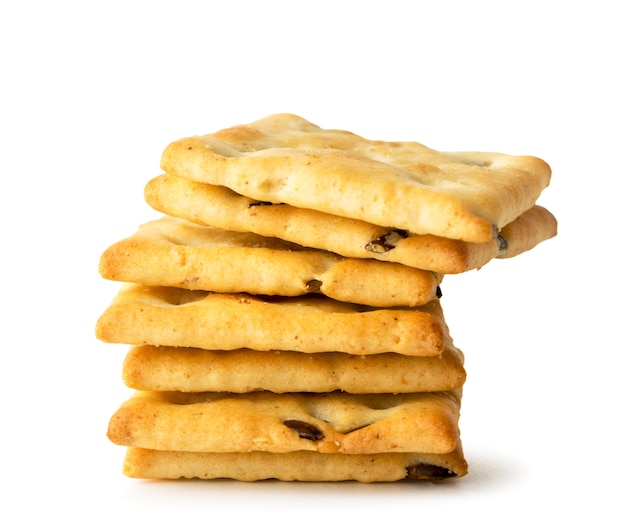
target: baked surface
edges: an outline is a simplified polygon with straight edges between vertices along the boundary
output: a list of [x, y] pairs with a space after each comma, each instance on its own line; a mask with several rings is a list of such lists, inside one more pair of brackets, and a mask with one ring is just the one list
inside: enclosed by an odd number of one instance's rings
[[152, 450], [132, 447], [127, 449], [124, 465], [124, 473], [131, 478], [156, 479], [170, 479], [189, 478], [212, 479], [226, 478], [247, 481], [274, 479], [285, 481], [326, 481], [393, 482], [401, 480], [428, 480], [435, 481], [467, 475], [467, 465], [461, 446], [448, 454], [393, 453], [366, 455], [324, 454], [308, 451], [299, 451], [288, 453], [254, 452], [236, 453], [206, 453]]
[[96, 337], [105, 342], [138, 345], [144, 344], [191, 347], [215, 350], [228, 350], [247, 348], [263, 351], [290, 350], [306, 353], [332, 352], [336, 351], [359, 355], [392, 352], [418, 356], [438, 356], [444, 351], [446, 326], [439, 300], [435, 299], [420, 307], [404, 308], [375, 308], [333, 300], [324, 296], [311, 294], [300, 297], [271, 297], [246, 294], [223, 294], [166, 287], [150, 287], [132, 283], [124, 283], [113, 301], [100, 317], [96, 326]]
[[285, 204], [266, 204], [236, 193], [225, 187], [196, 182], [166, 173], [149, 180], [144, 191], [145, 199], [150, 206], [165, 214], [182, 218], [200, 224], [241, 232], [252, 232], [263, 236], [280, 238], [293, 243], [336, 253], [351, 259], [372, 259], [391, 262], [443, 274], [455, 274], [482, 267], [492, 259], [513, 257], [529, 250], [557, 234], [557, 222], [553, 215], [543, 207], [535, 205], [504, 227], [498, 236], [481, 243], [461, 241], [428, 234], [415, 234], [310, 209], [304, 209]]
[[295, 115], [277, 114], [246, 125], [239, 125], [210, 134], [186, 138], [173, 142], [163, 152], [161, 166], [165, 172], [196, 181], [228, 187], [237, 193], [264, 202], [283, 203], [420, 234], [428, 234], [473, 242], [488, 242], [494, 238], [494, 230], [498, 231], [534, 205], [542, 190], [549, 185], [551, 174], [549, 166], [539, 158], [482, 152], [438, 152], [416, 142], [389, 142], [369, 140], [347, 131], [323, 129]]
[[458, 425], [461, 391], [405, 394], [364, 394], [358, 395], [335, 392], [325, 394], [256, 392], [244, 394], [157, 392], [137, 392], [114, 413], [109, 423], [108, 436], [114, 444], [161, 450], [203, 452], [233, 452], [266, 451], [280, 453], [304, 450], [326, 453], [364, 454], [410, 452], [445, 454], [455, 450], [459, 442]]
[[329, 252], [307, 248], [275, 238], [199, 225], [168, 216], [143, 224], [133, 235], [110, 246], [101, 256], [99, 268], [103, 278], [152, 286], [166, 286], [223, 293], [243, 293], [292, 296], [320, 293], [337, 300], [379, 307], [408, 306], [419, 306], [435, 298], [442, 275], [397, 264], [363, 259], [348, 259]]
[[466, 374], [463, 364], [463, 353], [449, 341], [441, 356], [429, 357], [406, 356], [392, 353], [364, 356], [353, 355], [337, 352], [306, 354], [290, 351], [271, 351], [265, 352], [243, 349], [228, 351], [143, 345], [130, 348], [123, 363], [123, 380], [128, 387], [144, 391], [221, 392], [243, 393], [265, 390], [277, 393], [300, 392], [314, 392], [321, 393], [339, 390], [355, 394], [370, 393], [404, 393], [430, 391], [442, 391], [460, 388], [465, 382]]

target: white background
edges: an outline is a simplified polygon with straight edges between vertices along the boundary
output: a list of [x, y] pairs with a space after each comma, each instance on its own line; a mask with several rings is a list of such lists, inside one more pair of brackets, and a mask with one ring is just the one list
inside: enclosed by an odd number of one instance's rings
[[[2, 320], [2, 474], [11, 484], [2, 486], [2, 520], [24, 520], [39, 512], [68, 519], [181, 520], [243, 515], [288, 520], [362, 520], [386, 518], [515, 520], [578, 516], [614, 520], [624, 516], [624, 401], [623, 270], [624, 196], [624, 27], [619, 1], [430, 2], [314, 1], [1, 2], [0, 11], [0, 110], [3, 309]], [[559, 236], [516, 259], [492, 262], [480, 271], [446, 278], [442, 302], [453, 337], [466, 354], [468, 375], [462, 412], [462, 436], [471, 474], [460, 480], [443, 484], [329, 484], [205, 482], [152, 483], [128, 479], [121, 474], [123, 451], [104, 437], [109, 417], [129, 392], [121, 383], [120, 368], [127, 347], [100, 343], [94, 337], [94, 323], [117, 291], [117, 284], [100, 280], [96, 267], [102, 250], [154, 216], [143, 200], [143, 185], [159, 171], [160, 154], [169, 141], [257, 119], [276, 112], [293, 112], [325, 128], [344, 128], [373, 139], [418, 141], [439, 150], [481, 150], [540, 156], [553, 166], [553, 182], [539, 200], [559, 218]]]

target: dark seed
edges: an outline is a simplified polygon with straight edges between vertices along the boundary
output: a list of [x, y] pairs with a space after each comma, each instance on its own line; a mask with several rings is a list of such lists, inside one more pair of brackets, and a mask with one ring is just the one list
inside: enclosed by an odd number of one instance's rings
[[324, 435], [321, 430], [314, 426], [303, 421], [295, 420], [287, 420], [283, 422], [283, 424], [297, 433], [299, 437], [305, 439], [309, 440], [316, 441], [323, 439]]
[[508, 247], [508, 243], [506, 239], [501, 235], [498, 235], [497, 239], [498, 241], [498, 247], [500, 252], [505, 251]]
[[441, 298], [443, 294], [442, 295], [442, 291], [440, 287], [441, 286], [437, 286], [436, 291], [436, 296], [437, 298]]
[[306, 291], [311, 293], [319, 291], [322, 285], [322, 282], [314, 279], [309, 281], [306, 284]]
[[413, 480], [440, 480], [456, 476], [456, 473], [453, 472], [446, 468], [434, 465], [424, 463], [420, 463], [407, 467], [407, 478]]
[[408, 232], [401, 230], [393, 230], [379, 237], [374, 239], [365, 245], [365, 250], [375, 253], [384, 253], [395, 248], [398, 242], [403, 239], [408, 237]]

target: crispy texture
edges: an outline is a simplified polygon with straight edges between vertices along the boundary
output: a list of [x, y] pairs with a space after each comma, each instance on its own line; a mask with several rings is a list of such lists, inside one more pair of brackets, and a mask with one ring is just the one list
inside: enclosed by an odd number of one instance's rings
[[145, 344], [227, 350], [246, 348], [263, 351], [274, 350], [290, 350], [307, 353], [336, 351], [360, 355], [391, 352], [420, 356], [440, 355], [445, 347], [445, 323], [439, 300], [435, 299], [421, 307], [380, 309], [336, 301], [326, 297], [311, 294], [303, 297], [277, 297], [253, 296], [249, 294], [222, 294], [163, 287], [151, 287], [125, 282], [111, 304], [100, 317], [96, 326], [96, 335], [101, 341], [134, 345]]
[[553, 215], [543, 207], [535, 205], [502, 229], [498, 237], [482, 243], [469, 242], [430, 235], [409, 234], [387, 247], [381, 246], [378, 238], [393, 237], [394, 230], [358, 220], [288, 205], [264, 205], [255, 200], [238, 194], [227, 188], [198, 182], [163, 173], [147, 182], [144, 193], [147, 203], [158, 211], [200, 224], [241, 232], [252, 232], [263, 236], [274, 237], [309, 247], [334, 252], [348, 258], [387, 261], [442, 274], [454, 274], [480, 268], [492, 259], [513, 257], [531, 249], [557, 234], [557, 222]]
[[169, 145], [162, 154], [161, 167], [165, 172], [209, 184], [226, 186], [238, 193], [262, 201], [282, 203], [364, 221], [381, 226], [473, 242], [488, 242], [494, 237], [494, 228], [499, 230], [533, 206], [543, 189], [549, 185], [551, 174], [549, 166], [539, 158], [480, 152], [439, 152], [414, 142], [388, 142], [368, 140], [347, 131], [323, 129], [295, 115], [277, 114], [246, 125], [240, 125], [211, 134], [181, 139]]
[[123, 366], [123, 380], [128, 387], [144, 391], [221, 392], [243, 393], [265, 390], [277, 393], [298, 392], [328, 392], [339, 390], [355, 394], [372, 393], [404, 393], [430, 391], [442, 391], [459, 388], [464, 384], [466, 377], [462, 352], [449, 341], [441, 357], [414, 357], [391, 353], [366, 356], [351, 355], [337, 352], [310, 354], [280, 351], [263, 352], [246, 349], [222, 351], [144, 345], [131, 347], [126, 355]]
[[435, 481], [466, 476], [468, 469], [460, 444], [453, 452], [445, 454], [403, 453], [390, 453], [367, 455], [324, 454], [308, 451], [300, 451], [288, 453], [255, 452], [235, 453], [221, 453], [162, 451], [131, 447], [127, 449], [123, 468], [124, 474], [132, 478], [153, 479], [171, 479], [188, 478], [211, 479], [227, 478], [242, 481], [256, 481], [270, 479], [285, 481], [335, 481], [357, 481], [366, 483], [423, 480]]
[[348, 259], [329, 252], [304, 248], [292, 243], [251, 233], [228, 231], [221, 228], [202, 226], [180, 219], [164, 217], [142, 225], [134, 235], [112, 245], [102, 254], [99, 267], [101, 275], [108, 279], [154, 286], [166, 286], [223, 293], [244, 292], [254, 294], [297, 296], [309, 293], [320, 293], [337, 300], [379, 307], [406, 306], [419, 306], [435, 298], [438, 284], [443, 280], [440, 275], [394, 263], [382, 263], [376, 260]]
[[204, 452], [233, 452], [266, 451], [280, 453], [305, 450], [326, 453], [362, 454], [410, 452], [445, 454], [455, 450], [459, 442], [458, 426], [461, 392], [446, 392], [405, 394], [371, 394], [357, 395], [335, 392], [324, 394], [275, 394], [268, 392], [241, 394], [157, 392], [137, 392], [114, 413], [110, 420], [107, 435], [114, 444], [160, 450]]

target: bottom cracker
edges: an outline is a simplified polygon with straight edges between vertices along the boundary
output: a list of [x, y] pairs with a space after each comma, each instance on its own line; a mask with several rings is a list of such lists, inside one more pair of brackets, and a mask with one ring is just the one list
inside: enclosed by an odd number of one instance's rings
[[447, 454], [403, 453], [387, 453], [366, 455], [324, 454], [308, 451], [299, 451], [280, 454], [260, 451], [241, 453], [202, 453], [152, 450], [134, 447], [127, 448], [124, 464], [124, 474], [132, 478], [155, 479], [176, 479], [185, 478], [218, 479], [223, 478], [244, 481], [255, 481], [273, 479], [284, 481], [328, 482], [332, 481], [393, 482], [403, 480], [426, 480], [435, 481], [467, 475], [468, 467], [459, 444], [456, 450]]

